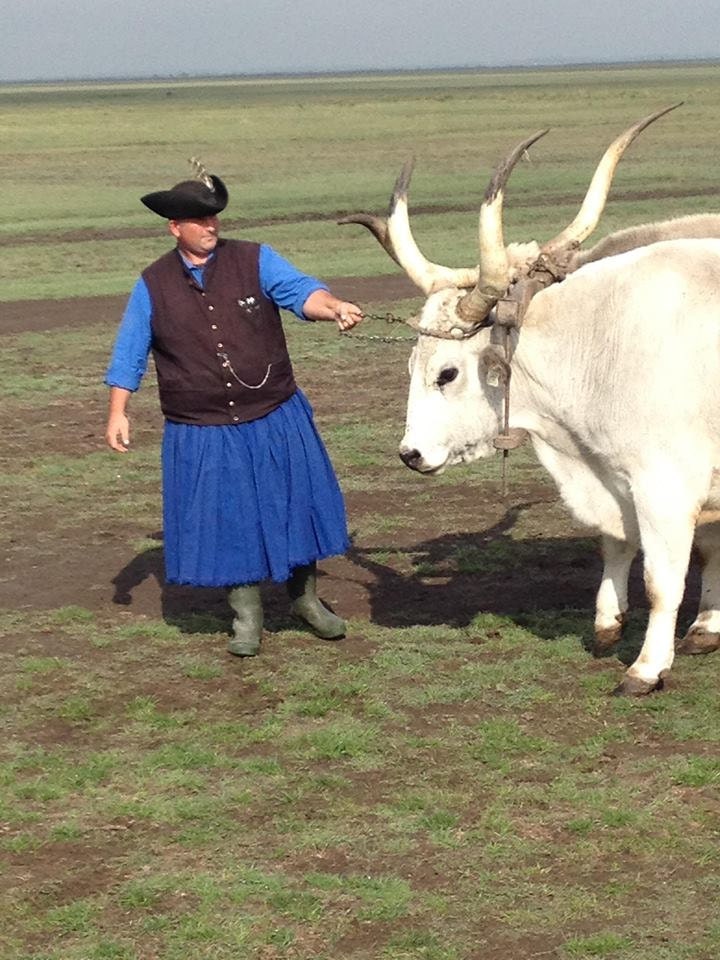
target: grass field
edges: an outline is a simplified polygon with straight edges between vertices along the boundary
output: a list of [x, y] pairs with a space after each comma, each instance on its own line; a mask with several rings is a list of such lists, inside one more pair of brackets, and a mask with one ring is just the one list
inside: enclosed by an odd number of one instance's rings
[[[267, 633], [261, 657], [242, 663], [224, 654], [231, 617], [220, 596], [162, 587], [158, 470], [159, 418], [151, 382], [133, 399], [133, 454], [113, 458], [102, 445], [106, 396], [101, 379], [114, 330], [101, 323], [3, 335], [0, 312], [0, 395], [7, 425], [0, 447], [0, 538], [3, 542], [0, 623], [0, 958], [7, 960], [716, 960], [720, 953], [720, 715], [717, 704], [720, 658], [685, 658], [676, 663], [666, 692], [637, 702], [608, 696], [639, 647], [645, 624], [637, 570], [631, 591], [636, 607], [616, 656], [596, 661], [588, 653], [599, 564], [592, 542], [569, 521], [530, 453], [513, 454], [509, 498], [501, 500], [496, 462], [458, 469], [430, 482], [403, 468], [395, 453], [403, 427], [408, 345], [339, 338], [327, 325], [286, 324], [297, 376], [311, 398], [346, 495], [354, 541], [349, 556], [324, 564], [320, 592], [349, 618], [348, 639], [336, 645], [317, 641], [290, 621], [281, 589], [267, 588]], [[228, 234], [269, 240], [300, 265], [325, 277], [384, 274], [395, 268], [359, 228], [334, 226], [338, 211], [382, 211], [400, 163], [416, 153], [416, 234], [433, 260], [472, 263], [478, 202], [495, 160], [515, 141], [544, 125], [553, 129], [513, 178], [506, 204], [509, 238], [548, 237], [568, 221], [601, 152], [619, 130], [660, 106], [684, 99], [686, 104], [644, 133], [621, 164], [600, 233], [642, 219], [714, 208], [719, 68], [701, 65], [596, 70], [20, 88], [0, 86], [0, 129], [9, 200], [0, 234], [3, 301], [127, 291], [139, 268], [168, 245], [137, 196], [186, 176], [185, 157], [198, 153], [231, 187]], [[376, 303], [374, 311], [409, 310], [410, 304]], [[696, 572], [687, 583], [690, 601], [697, 600]]]
[[[27, 88], [0, 86], [0, 152], [5, 178], [0, 298], [5, 300], [124, 292], [140, 268], [165, 245], [157, 221], [137, 200], [144, 193], [188, 176], [187, 157], [198, 155], [227, 181], [232, 199], [226, 212], [229, 232], [271, 242], [306, 269], [329, 276], [391, 272], [390, 260], [357, 237], [360, 228], [337, 229], [334, 215], [363, 208], [383, 213], [394, 178], [408, 155], [418, 159], [410, 202], [424, 213], [416, 218], [417, 237], [433, 259], [460, 264], [475, 262], [476, 212], [492, 168], [511, 145], [538, 129], [550, 126], [551, 132], [532, 152], [532, 163], [522, 165], [513, 176], [506, 213], [509, 240], [552, 236], [572, 216], [605, 145], [631, 122], [663, 106], [683, 100], [684, 106], [648, 130], [623, 160], [599, 235], [631, 222], [703, 209], [717, 196], [715, 111], [720, 93], [720, 76], [716, 65], [662, 67], [354, 77], [263, 82], [254, 80]], [[77, 230], [94, 230], [92, 236], [78, 237]]]

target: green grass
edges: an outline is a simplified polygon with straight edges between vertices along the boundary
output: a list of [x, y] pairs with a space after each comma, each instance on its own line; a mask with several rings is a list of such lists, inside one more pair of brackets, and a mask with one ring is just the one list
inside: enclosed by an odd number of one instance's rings
[[[157, 408], [152, 376], [132, 402], [133, 452], [120, 459], [103, 450], [105, 391], [100, 382], [114, 331], [104, 325], [2, 337], [0, 391], [8, 424], [2, 456], [2, 581], [19, 601], [0, 610], [0, 954], [4, 960], [469, 960], [476, 957], [635, 960], [710, 960], [718, 955], [720, 725], [717, 706], [720, 659], [679, 660], [666, 693], [636, 702], [608, 697], [644, 631], [644, 613], [635, 609], [616, 657], [595, 661], [588, 655], [597, 547], [561, 510], [530, 450], [511, 455], [509, 500], [499, 499], [499, 460], [463, 467], [430, 481], [405, 470], [395, 454], [403, 423], [408, 345], [339, 338], [328, 326], [286, 323], [290, 349], [347, 495], [355, 543], [348, 559], [328, 564], [321, 590], [329, 597], [340, 582], [366, 603], [367, 614], [351, 619], [345, 643], [325, 644], [293, 626], [281, 591], [272, 592], [262, 656], [246, 663], [224, 654], [232, 614], [221, 604], [162, 591]], [[0, 88], [4, 159], [9, 181], [3, 252], [3, 299], [120, 292], [166, 242], [136, 200], [142, 191], [185, 176], [184, 157], [198, 152], [231, 186], [230, 232], [265, 239], [322, 276], [383, 273], [394, 269], [370, 238], [332, 223], [337, 209], [383, 209], [396, 170], [411, 151], [419, 157], [412, 198], [417, 236], [431, 256], [460, 264], [473, 261], [476, 208], [490, 169], [509, 144], [548, 123], [554, 130], [513, 179], [506, 206], [509, 236], [549, 235], [570, 218], [599, 152], [630, 120], [683, 97], [687, 105], [645, 133], [623, 161], [602, 228], [705, 207], [714, 188], [716, 67], [681, 67], [264, 81]], [[139, 238], [71, 239], [73, 230], [117, 231], [124, 226], [141, 232]], [[413, 302], [373, 305], [373, 312], [411, 312]], [[564, 604], [542, 601], [558, 582], [567, 586]]]
[[[0, 85], [1, 158], [6, 175], [5, 215], [0, 234], [6, 240], [0, 273], [3, 300], [126, 292], [141, 267], [165, 248], [162, 223], [139, 204], [139, 195], [189, 175], [188, 157], [197, 153], [228, 182], [231, 198], [226, 214], [228, 233], [271, 242], [306, 270], [328, 276], [393, 272], [392, 263], [358, 227], [335, 227], [337, 213], [366, 209], [383, 212], [395, 176], [408, 155], [418, 157], [410, 204], [425, 211], [413, 219], [418, 240], [433, 259], [459, 265], [475, 262], [476, 211], [493, 167], [514, 143], [547, 125], [552, 131], [533, 151], [533, 160], [516, 171], [505, 207], [509, 239], [544, 239], [558, 232], [573, 216], [602, 150], [621, 129], [661, 106], [684, 100], [686, 105], [647, 131], [622, 162], [601, 232], [644, 219], [706, 209], [707, 194], [715, 191], [713, 116], [720, 82], [714, 65], [693, 64], [660, 67], [525, 71], [492, 71], [278, 81], [232, 80], [25, 87]], [[102, 236], [79, 239], [72, 230], [98, 230]], [[125, 228], [141, 232], [137, 237], [122, 236]]]
[[[89, 862], [102, 873], [96, 888], [67, 902], [51, 887], [30, 915], [20, 909], [34, 888], [15, 889], [5, 956], [24, 957], [22, 942], [46, 943], [37, 956], [85, 956], [113, 941], [138, 958], [152, 948], [169, 957], [197, 949], [215, 956], [293, 949], [300, 956], [334, 956], [345, 942], [350, 956], [366, 956], [353, 939], [362, 928], [375, 956], [465, 956], [479, 936], [512, 953], [514, 941], [557, 947], [560, 956], [640, 957], [657, 937], [682, 931], [687, 954], [699, 958], [714, 929], [711, 892], [720, 884], [712, 811], [701, 793], [717, 783], [717, 761], [692, 756], [685, 742], [659, 736], [653, 709], [601, 700], [593, 688], [562, 690], [566, 671], [586, 677], [593, 665], [577, 651], [567, 669], [553, 655], [553, 643], [527, 633], [521, 643], [505, 618], [497, 618], [493, 654], [477, 662], [473, 637], [448, 628], [436, 640], [414, 628], [373, 633], [377, 649], [358, 662], [324, 649], [298, 648], [292, 634], [276, 638], [285, 650], [280, 671], [272, 658], [251, 664], [248, 675], [223, 659], [214, 636], [197, 636], [223, 688], [190, 714], [160, 709], [155, 698], [137, 693], [137, 681], [112, 644], [91, 659], [71, 659], [60, 704], [77, 701], [79, 686], [114, 676], [113, 699], [105, 699], [104, 719], [91, 738], [7, 756], [1, 767], [7, 829], [5, 857], [50, 856], [62, 844], [66, 883], [79, 882]], [[12, 722], [16, 738], [31, 738], [52, 720], [43, 707], [46, 695], [31, 692], [15, 705]], [[146, 634], [144, 684], [162, 682], [163, 637]], [[666, 914], [667, 899], [689, 905], [685, 866], [692, 864], [693, 888], [707, 891], [706, 907], [695, 901], [691, 929], [678, 911]], [[242, 724], [232, 722], [232, 706], [243, 703], [258, 681], [275, 694], [276, 704], [257, 705]], [[171, 672], [176, 697], [199, 696], [206, 675], [186, 668]], [[667, 698], [664, 713], [685, 716], [697, 696], [688, 688]], [[62, 717], [75, 731], [87, 724], [86, 712], [72, 708]], [[443, 688], [460, 698], [417, 697], [417, 691]], [[122, 838], [122, 845], [103, 869], [102, 849]], [[81, 638], [82, 621], [67, 620], [62, 629]], [[642, 879], [647, 871], [662, 879], [662, 894]], [[512, 702], [512, 693], [525, 688], [536, 692], [523, 703]], [[460, 703], [464, 709], [444, 717], [431, 706], [447, 709]], [[313, 685], [313, 661], [323, 668]], [[102, 625], [120, 640], [119, 626]]]

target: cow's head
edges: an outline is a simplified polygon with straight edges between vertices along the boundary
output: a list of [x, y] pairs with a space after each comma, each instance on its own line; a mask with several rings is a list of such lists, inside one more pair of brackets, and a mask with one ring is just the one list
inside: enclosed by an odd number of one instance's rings
[[430, 294], [417, 323], [418, 337], [409, 361], [410, 383], [405, 434], [400, 445], [400, 456], [406, 465], [421, 473], [438, 474], [451, 465], [487, 456], [493, 451], [492, 440], [498, 433], [502, 415], [504, 365], [500, 354], [495, 354], [499, 363], [489, 379], [484, 367], [491, 352], [489, 327], [482, 327], [469, 336], [457, 333], [456, 312], [458, 301], [465, 293], [455, 287]]
[[[507, 325], [519, 325], [532, 296], [542, 288], [562, 279], [571, 268], [573, 255], [598, 224], [617, 164], [628, 146], [643, 129], [679, 103], [641, 119], [612, 142], [600, 160], [577, 216], [562, 232], [542, 245], [535, 242], [505, 245], [503, 237], [502, 210], [505, 185], [517, 161], [546, 131], [541, 131], [517, 145], [498, 166], [487, 189], [480, 209], [478, 239], [478, 266], [470, 268], [450, 268], [427, 260], [415, 242], [409, 223], [407, 197], [413, 162], [406, 163], [396, 182], [386, 220], [371, 214], [357, 214], [343, 218], [339, 223], [359, 223], [368, 228], [384, 248], [428, 297], [418, 320], [411, 322], [419, 334], [410, 362], [411, 379], [405, 432], [399, 454], [407, 466], [426, 474], [440, 473], [446, 466], [487, 456], [495, 450], [493, 442], [500, 430], [503, 413], [503, 397], [511, 369], [497, 343], [503, 339], [490, 331], [499, 319]], [[498, 302], [516, 309], [497, 310]]]

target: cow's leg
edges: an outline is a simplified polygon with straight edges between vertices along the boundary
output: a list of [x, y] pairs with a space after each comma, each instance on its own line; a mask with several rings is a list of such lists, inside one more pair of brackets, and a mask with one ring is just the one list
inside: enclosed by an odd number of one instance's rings
[[702, 581], [699, 614], [685, 636], [676, 646], [676, 652], [683, 654], [705, 654], [720, 648], [720, 523], [717, 518], [717, 514], [707, 515], [701, 514], [695, 534], [695, 544], [700, 555], [702, 566]]
[[599, 656], [606, 652], [620, 639], [625, 618], [628, 608], [628, 578], [631, 565], [638, 548], [636, 544], [605, 535], [600, 539], [604, 565], [602, 579], [596, 600], [594, 655]]
[[644, 576], [650, 611], [644, 642], [638, 657], [628, 670], [623, 681], [616, 690], [616, 694], [639, 696], [662, 687], [663, 679], [670, 671], [674, 655], [674, 636], [678, 610], [683, 596], [697, 513], [689, 495], [679, 478], [673, 477], [670, 467], [651, 478], [647, 489], [643, 490], [641, 482], [636, 485], [635, 501], [644, 560]]

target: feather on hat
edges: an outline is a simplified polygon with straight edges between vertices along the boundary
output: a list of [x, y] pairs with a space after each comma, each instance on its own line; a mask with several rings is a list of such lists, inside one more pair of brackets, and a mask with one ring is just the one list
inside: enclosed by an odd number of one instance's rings
[[220, 178], [214, 175], [208, 174], [204, 165], [195, 157], [190, 159], [197, 178], [179, 182], [169, 190], [151, 192], [141, 197], [141, 202], [153, 212], [169, 220], [193, 219], [216, 215], [226, 207], [228, 200], [228, 191]]

